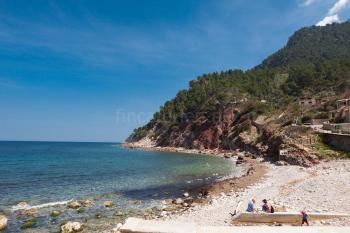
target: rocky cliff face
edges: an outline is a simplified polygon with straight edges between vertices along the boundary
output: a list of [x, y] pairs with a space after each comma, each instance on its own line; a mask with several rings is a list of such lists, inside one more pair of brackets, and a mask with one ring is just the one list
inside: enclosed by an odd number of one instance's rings
[[[217, 106], [212, 112], [199, 114], [181, 122], [180, 127], [170, 127], [162, 133], [162, 125], [155, 124], [142, 139], [133, 140], [129, 138], [129, 142], [136, 142], [136, 146], [143, 146], [150, 147], [154, 146], [163, 147], [180, 147], [188, 149], [192, 149], [203, 150], [208, 149], [212, 150], [233, 151], [239, 150], [247, 152], [256, 157], [264, 157], [273, 160], [283, 160], [291, 164], [310, 166], [319, 162], [317, 158], [312, 151], [297, 143], [297, 139], [293, 139], [290, 137], [289, 126], [292, 116], [281, 116], [257, 114], [255, 106], [248, 102], [244, 104], [236, 105]], [[282, 149], [291, 151], [288, 155], [279, 156]], [[313, 133], [307, 130], [303, 133], [309, 135]], [[294, 134], [294, 138], [303, 135], [301, 134]]]

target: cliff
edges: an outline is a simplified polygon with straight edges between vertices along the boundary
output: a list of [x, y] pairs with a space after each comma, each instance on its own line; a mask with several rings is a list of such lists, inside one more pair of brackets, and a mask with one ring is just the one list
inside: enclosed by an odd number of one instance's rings
[[[346, 96], [350, 87], [350, 22], [323, 27], [316, 27], [304, 28], [295, 33], [290, 39], [285, 47], [269, 57], [260, 65], [248, 71], [236, 70], [230, 70], [203, 75], [190, 82], [189, 89], [180, 91], [174, 99], [166, 102], [154, 116], [152, 120], [144, 126], [134, 130], [126, 141], [130, 143], [145, 142], [152, 146], [167, 147], [180, 147], [199, 150], [212, 149], [232, 151], [238, 149], [246, 151], [256, 156], [266, 156], [276, 160], [284, 160], [292, 164], [300, 164], [308, 167], [317, 162], [317, 152], [302, 142], [304, 138], [316, 138], [313, 132], [303, 127], [295, 127], [294, 123], [301, 124], [305, 117], [316, 118], [327, 116], [328, 111], [334, 109], [336, 98]], [[297, 100], [306, 96], [318, 99], [327, 98], [327, 101], [305, 109], [297, 104]], [[279, 150], [289, 150], [288, 156], [279, 156]]]

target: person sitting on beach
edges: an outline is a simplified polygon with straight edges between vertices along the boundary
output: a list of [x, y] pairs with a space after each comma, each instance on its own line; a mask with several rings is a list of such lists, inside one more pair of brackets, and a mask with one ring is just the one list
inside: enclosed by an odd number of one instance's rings
[[248, 203], [248, 205], [246, 211], [247, 212], [254, 212], [255, 199], [252, 198]]
[[309, 217], [305, 210], [303, 210], [302, 212], [301, 210], [302, 218], [301, 226], [305, 225], [304, 224], [304, 223], [308, 224], [306, 225], [309, 226], [309, 222], [308, 221]]
[[274, 213], [274, 209], [272, 205], [268, 203], [266, 199], [265, 199], [261, 202], [265, 203], [262, 205], [262, 211], [268, 213]]

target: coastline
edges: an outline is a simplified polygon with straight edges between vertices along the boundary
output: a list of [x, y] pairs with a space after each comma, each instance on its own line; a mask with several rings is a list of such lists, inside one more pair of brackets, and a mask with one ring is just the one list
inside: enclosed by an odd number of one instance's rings
[[142, 141], [130, 143], [124, 143], [123, 142], [122, 147], [132, 149], [142, 150], [149, 151], [170, 152], [175, 153], [192, 154], [203, 155], [207, 155], [220, 157], [224, 157], [228, 158], [233, 156], [237, 154], [237, 152], [235, 151], [231, 151], [215, 149], [201, 149], [203, 150], [195, 149], [189, 149], [181, 147], [164, 147], [156, 146], [152, 141], [148, 140], [144, 140]]
[[[182, 210], [175, 210], [164, 213], [159, 218], [164, 221], [171, 220], [182, 222], [194, 222], [199, 225], [228, 226], [236, 224], [232, 222], [230, 213], [235, 211], [239, 203], [241, 203], [239, 211], [243, 211], [251, 197], [257, 199], [259, 209], [261, 200], [266, 198], [274, 207], [277, 212], [293, 211], [298, 212], [304, 209], [311, 212], [324, 213], [334, 212], [341, 213], [350, 213], [350, 183], [347, 181], [350, 176], [350, 160], [340, 160], [322, 161], [320, 164], [307, 168], [291, 165], [280, 166], [263, 161], [259, 159], [253, 159], [248, 156], [244, 156], [245, 163], [247, 166], [247, 172], [238, 177], [217, 181], [202, 188], [208, 193], [208, 198], [205, 199], [199, 198], [193, 201], [194, 205], [190, 205]], [[203, 151], [195, 150], [188, 150], [183, 148], [159, 147], [131, 144], [133, 145], [125, 145], [130, 148], [136, 149], [197, 154], [203, 154], [229, 158], [237, 152], [224, 152], [216, 150], [207, 150]], [[311, 222], [311, 225], [318, 226], [326, 226], [330, 225], [345, 226], [350, 226], [350, 218], [342, 218], [323, 221]]]

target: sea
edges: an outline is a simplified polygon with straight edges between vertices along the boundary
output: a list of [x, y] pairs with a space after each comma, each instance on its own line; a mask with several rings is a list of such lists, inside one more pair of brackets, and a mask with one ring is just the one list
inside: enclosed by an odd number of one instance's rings
[[[151, 151], [124, 148], [120, 143], [64, 142], [34, 142], [0, 141], [0, 211], [9, 217], [8, 227], [5, 232], [20, 232], [24, 222], [31, 220], [35, 221], [34, 228], [39, 232], [44, 229], [48, 232], [59, 232], [59, 226], [66, 221], [71, 220], [87, 221], [98, 218], [112, 218], [118, 213], [136, 213], [160, 205], [162, 200], [179, 197], [186, 191], [232, 175], [236, 171], [232, 161], [212, 156]], [[79, 210], [67, 209], [66, 204], [72, 200], [92, 200], [95, 204], [90, 208]], [[28, 203], [29, 208], [37, 208], [37, 213], [32, 216], [27, 216], [15, 205], [23, 201]], [[110, 199], [114, 204], [112, 208], [105, 208], [103, 202]], [[49, 215], [54, 210], [58, 210], [63, 213], [56, 218]]]

